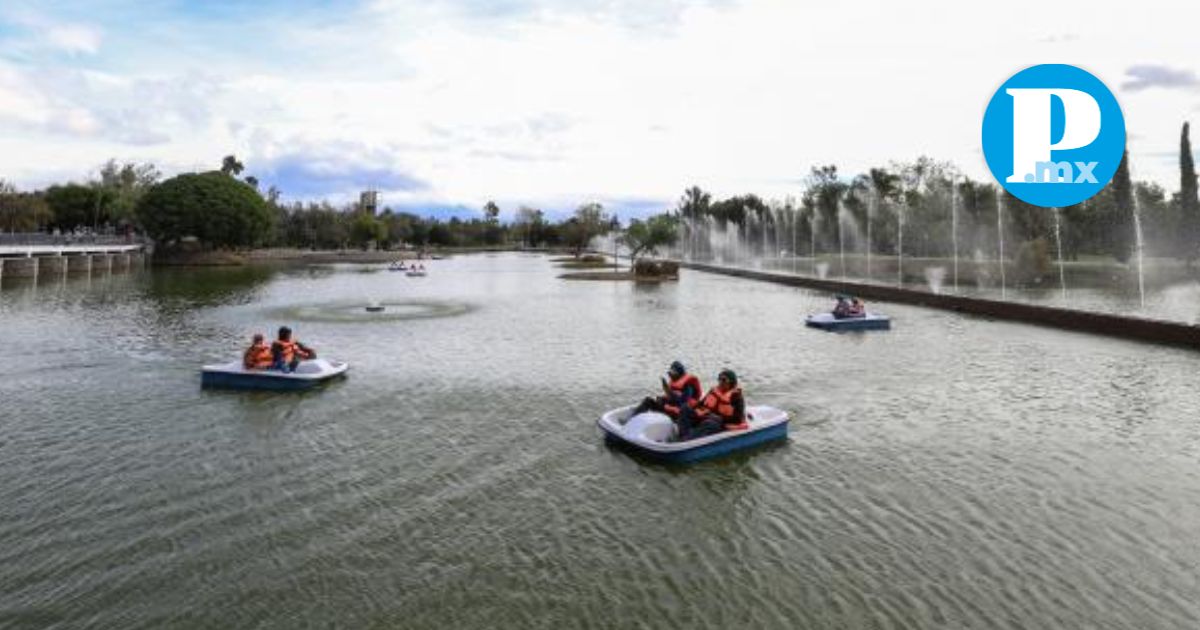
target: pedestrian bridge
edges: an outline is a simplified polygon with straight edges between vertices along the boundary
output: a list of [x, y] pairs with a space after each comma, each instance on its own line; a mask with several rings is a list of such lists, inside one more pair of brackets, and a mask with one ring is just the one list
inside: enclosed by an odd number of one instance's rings
[[19, 278], [34, 279], [65, 274], [123, 271], [142, 267], [145, 263], [145, 244], [132, 238], [112, 236], [75, 236], [39, 234], [1, 234], [0, 239], [0, 279]]
[[100, 254], [117, 254], [143, 251], [144, 245], [140, 244], [107, 245], [91, 244], [51, 245], [0, 245], [0, 257], [64, 256], [71, 255]]

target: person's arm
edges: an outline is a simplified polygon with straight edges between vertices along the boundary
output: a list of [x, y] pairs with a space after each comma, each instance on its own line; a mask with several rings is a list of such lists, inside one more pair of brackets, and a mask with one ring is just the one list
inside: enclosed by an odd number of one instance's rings
[[255, 367], [253, 357], [254, 348], [252, 347], [244, 352], [243, 362], [243, 366], [248, 369]]
[[306, 359], [316, 359], [316, 353], [310, 348], [299, 342], [297, 342], [297, 346], [304, 354]]

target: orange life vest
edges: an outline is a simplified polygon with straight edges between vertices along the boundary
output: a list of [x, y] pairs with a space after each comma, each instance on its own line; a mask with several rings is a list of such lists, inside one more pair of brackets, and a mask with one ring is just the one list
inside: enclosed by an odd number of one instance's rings
[[281, 351], [281, 356], [284, 363], [290, 363], [297, 354], [302, 360], [310, 358], [310, 353], [300, 348], [298, 342], [291, 340], [286, 341], [280, 340], [276, 340], [275, 344], [279, 344]]
[[[696, 393], [684, 401], [690, 407], [695, 407], [698, 401], [702, 387], [698, 377], [689, 373], [685, 374], [669, 383], [668, 387], [673, 397], [679, 398], [683, 396], [687, 386], [691, 385], [692, 391]], [[678, 405], [671, 404], [667, 404], [663, 406], [668, 415], [677, 416], [681, 410]]]
[[256, 369], [261, 369], [270, 367], [273, 363], [273, 359], [271, 347], [264, 343], [255, 343], [245, 353], [244, 362], [245, 368]]
[[733, 403], [733, 398], [741, 393], [740, 387], [733, 387], [723, 393], [719, 387], [709, 390], [696, 410], [698, 414], [714, 413], [720, 416], [725, 422], [727, 428], [741, 427], [742, 423], [734, 423], [735, 409]]

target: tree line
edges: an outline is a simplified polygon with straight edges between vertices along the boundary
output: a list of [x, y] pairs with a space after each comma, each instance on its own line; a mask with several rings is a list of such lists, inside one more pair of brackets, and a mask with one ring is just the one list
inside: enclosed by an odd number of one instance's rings
[[164, 181], [153, 164], [106, 162], [90, 181], [58, 184], [36, 191], [20, 192], [11, 184], [0, 180], [0, 232], [70, 232], [144, 233], [166, 248], [191, 240], [206, 248], [285, 247], [315, 249], [426, 247], [479, 247], [513, 245], [532, 247], [568, 247], [581, 252], [593, 238], [619, 226], [600, 203], [584, 203], [566, 220], [551, 222], [542, 210], [526, 206], [517, 208], [511, 221], [500, 222], [500, 206], [489, 200], [478, 217], [441, 219], [385, 208], [377, 214], [356, 202], [337, 206], [327, 201], [282, 203], [279, 189], [260, 190], [259, 180], [234, 155], [224, 157], [218, 170], [182, 174]]
[[[58, 184], [39, 191], [23, 192], [0, 180], [0, 230], [12, 232], [86, 229], [144, 233], [166, 247], [190, 238], [209, 248], [284, 247], [315, 249], [524, 245], [566, 247], [581, 252], [596, 237], [622, 226], [600, 203], [585, 203], [564, 221], [549, 221], [542, 210], [522, 205], [506, 223], [499, 220], [500, 208], [489, 200], [476, 218], [443, 220], [385, 208], [377, 214], [354, 203], [337, 206], [325, 201], [282, 203], [277, 188], [262, 189], [240, 160], [230, 154], [215, 171], [183, 174], [164, 181], [153, 164], [106, 162], [89, 182]], [[833, 164], [811, 168], [800, 197], [768, 202], [753, 193], [718, 200], [696, 186], [686, 190], [676, 207], [648, 219], [631, 221], [622, 236], [635, 255], [670, 243], [680, 236], [680, 222], [694, 231], [700, 223], [736, 230], [740, 239], [761, 255], [834, 251], [840, 241], [851, 251], [896, 252], [902, 238], [906, 256], [949, 257], [956, 239], [960, 256], [997, 258], [1001, 231], [1010, 245], [1009, 257], [1030, 246], [1043, 249], [1054, 234], [1054, 213], [1025, 204], [992, 183], [972, 180], [950, 163], [922, 157], [910, 162], [893, 162], [848, 179]], [[1145, 239], [1153, 255], [1175, 257], [1193, 263], [1200, 255], [1200, 202], [1188, 124], [1183, 124], [1180, 140], [1180, 189], [1170, 194], [1156, 183], [1132, 181], [1127, 154], [1112, 181], [1094, 198], [1058, 211], [1064, 257], [1103, 256], [1126, 262], [1135, 250], [1133, 211], [1138, 208]]]
[[[835, 164], [811, 168], [802, 197], [769, 202], [752, 193], [718, 200], [697, 186], [687, 189], [676, 205], [676, 214], [691, 226], [705, 224], [736, 232], [759, 256], [789, 251], [801, 254], [837, 251], [840, 239], [848, 251], [864, 251], [868, 245], [873, 253], [895, 254], [902, 238], [904, 255], [935, 257], [951, 256], [956, 238], [960, 256], [997, 258], [1001, 231], [1010, 248], [1005, 253], [1008, 258], [1029, 247], [1043, 249], [1054, 236], [1054, 213], [1022, 202], [995, 184], [966, 178], [953, 164], [924, 157], [911, 162], [894, 162], [851, 178], [842, 177]], [[1127, 152], [1112, 180], [1099, 194], [1079, 204], [1059, 209], [1059, 229], [1065, 259], [1077, 260], [1080, 256], [1107, 256], [1124, 263], [1135, 250], [1134, 211], [1136, 206], [1150, 255], [1173, 257], [1192, 263], [1200, 257], [1200, 202], [1188, 124], [1182, 126], [1179, 157], [1180, 189], [1170, 194], [1157, 183], [1132, 181]]]

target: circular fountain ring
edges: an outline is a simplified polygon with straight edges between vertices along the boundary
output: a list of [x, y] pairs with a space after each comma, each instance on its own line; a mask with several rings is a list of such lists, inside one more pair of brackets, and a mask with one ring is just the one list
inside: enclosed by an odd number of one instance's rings
[[475, 307], [465, 303], [429, 300], [407, 300], [383, 302], [365, 305], [361, 302], [341, 302], [290, 306], [271, 311], [274, 317], [285, 320], [338, 323], [363, 323], [428, 319], [457, 316], [470, 312]]

